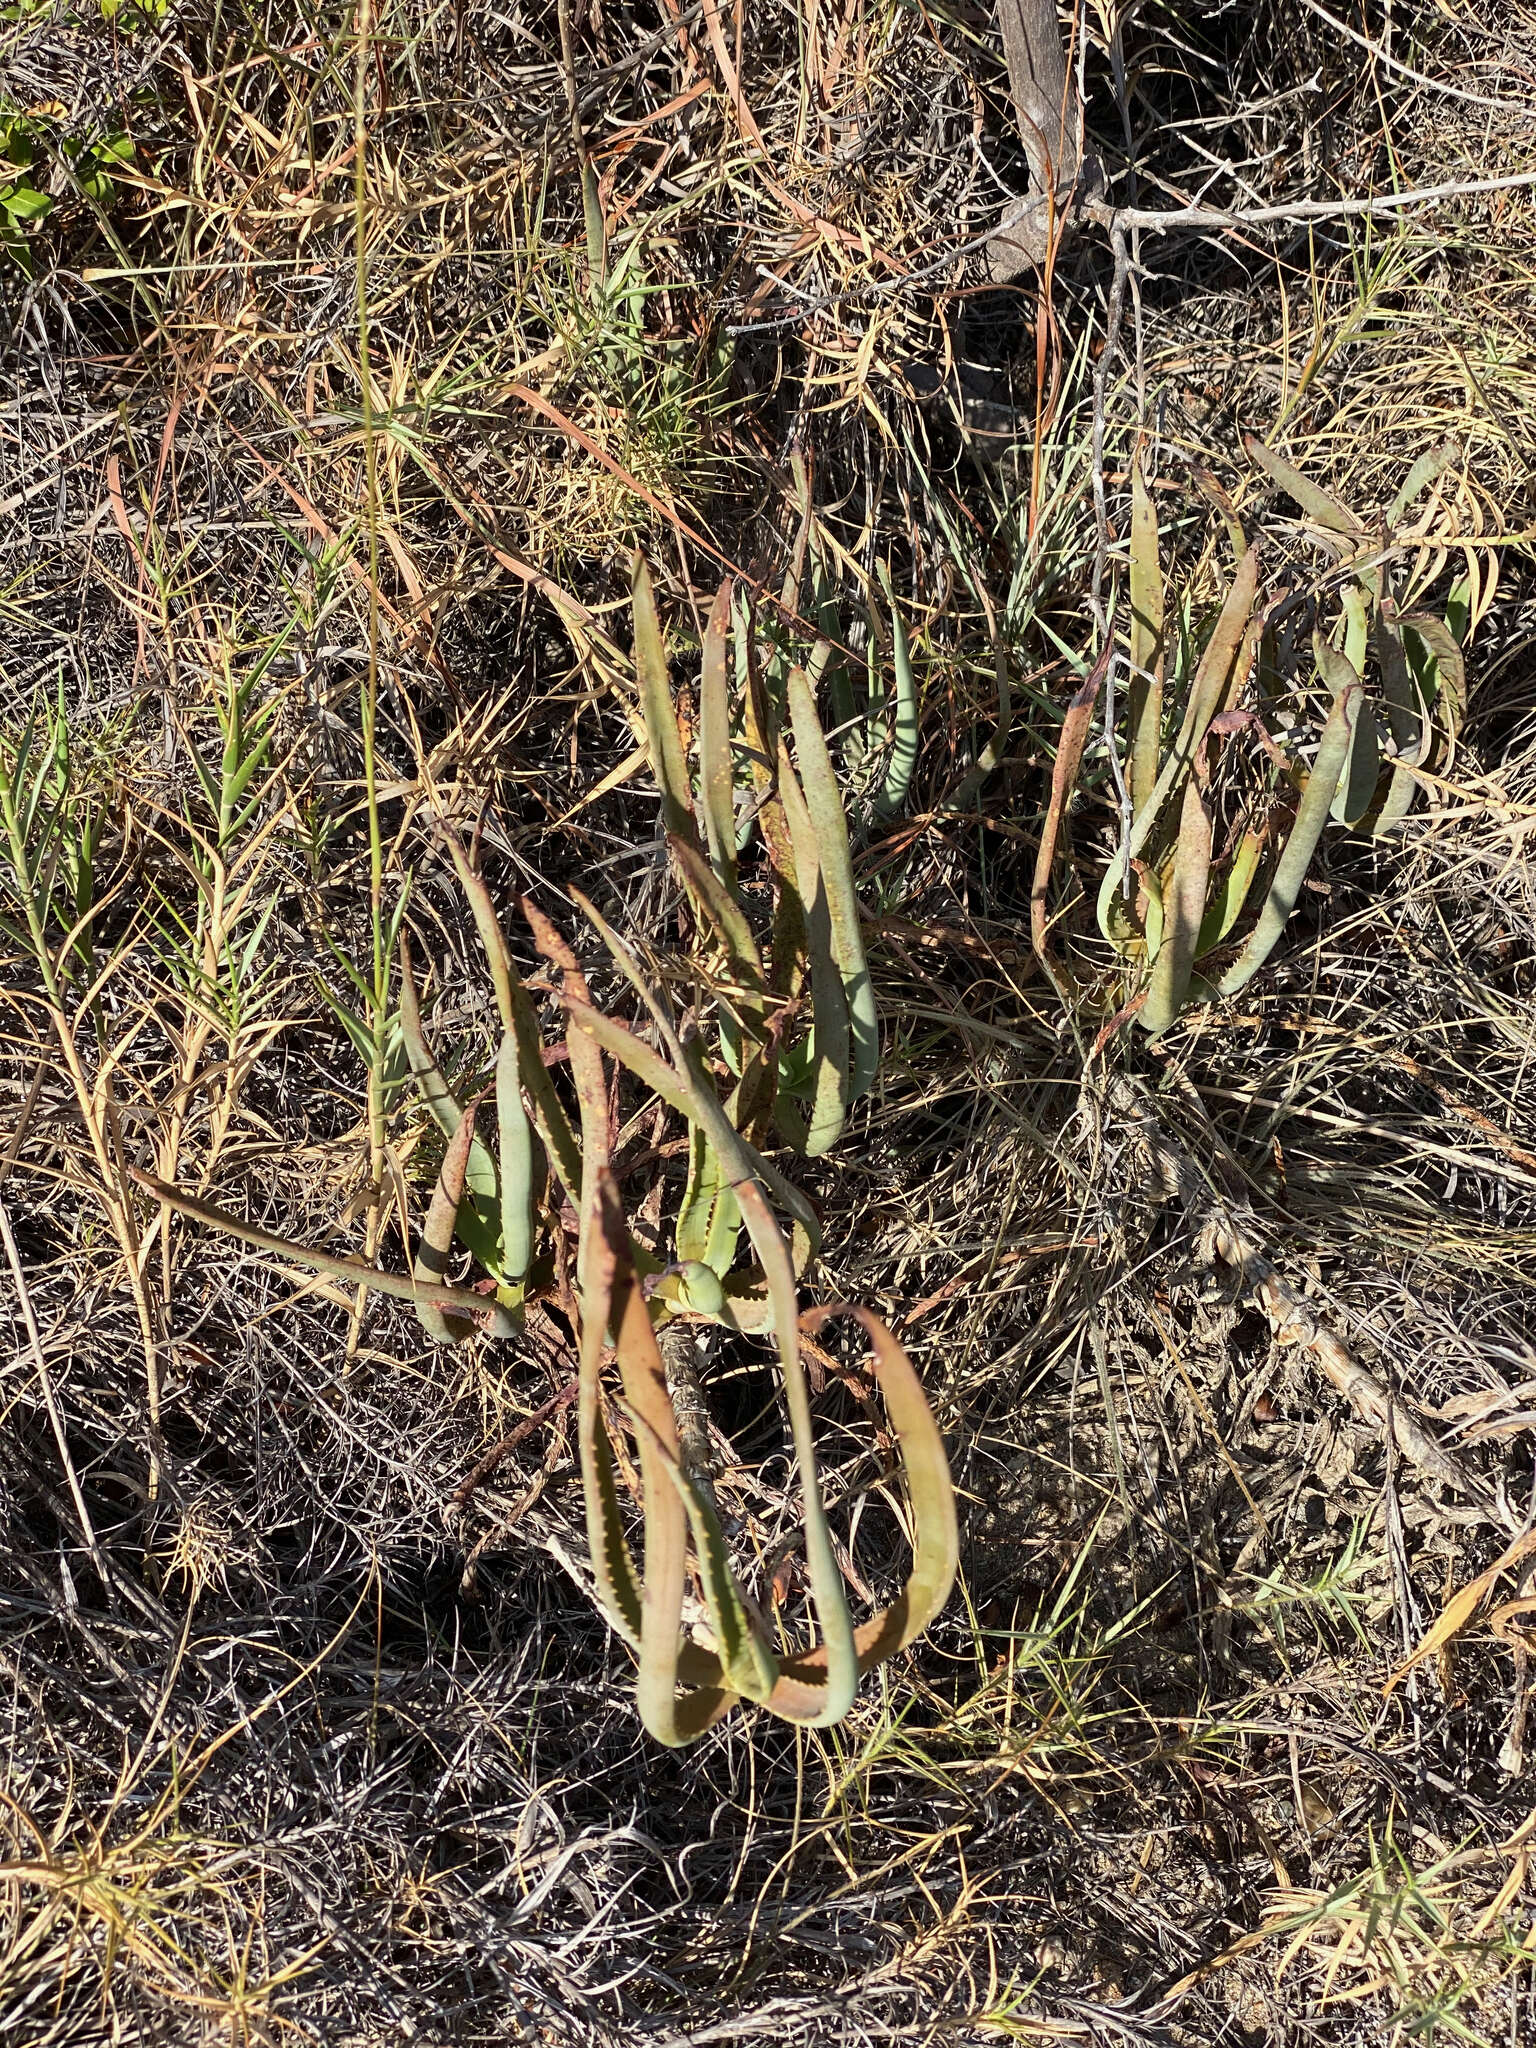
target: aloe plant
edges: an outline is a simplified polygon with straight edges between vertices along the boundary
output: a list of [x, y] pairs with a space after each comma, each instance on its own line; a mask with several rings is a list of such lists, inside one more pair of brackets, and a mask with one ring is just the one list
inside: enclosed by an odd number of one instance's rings
[[[696, 796], [671, 687], [649, 571], [637, 560], [633, 591], [640, 702], [672, 857], [695, 914], [704, 953], [717, 963], [721, 1053], [739, 1076], [743, 1126], [763, 1133], [771, 1124], [793, 1149], [816, 1157], [838, 1141], [849, 1106], [870, 1089], [878, 1064], [878, 1019], [860, 931], [846, 812], [816, 707], [813, 683], [832, 648], [819, 642], [807, 668], [788, 668], [784, 705], [773, 702], [747, 639], [739, 716], [733, 717], [730, 693], [731, 584], [722, 584], [705, 630], [699, 684], [699, 776]], [[758, 944], [738, 877], [737, 783], [754, 801], [777, 906], [766, 948]]]
[[[683, 1033], [633, 951], [578, 889], [572, 896], [641, 1001], [649, 1036], [596, 1005], [568, 940], [527, 898], [520, 905], [535, 947], [555, 972], [578, 1114], [574, 1124], [550, 1075], [539, 1019], [483, 877], [455, 834], [443, 835], [485, 954], [501, 1028], [493, 1070], [467, 1099], [455, 1089], [429, 1040], [408, 935], [400, 933], [400, 1036], [420, 1100], [444, 1138], [444, 1153], [409, 1278], [283, 1240], [144, 1174], [138, 1180], [172, 1207], [323, 1276], [407, 1298], [434, 1341], [515, 1333], [530, 1292], [562, 1292], [562, 1210], [576, 1213], [581, 1465], [596, 1592], [611, 1621], [639, 1653], [638, 1705], [648, 1730], [665, 1744], [691, 1740], [742, 1699], [792, 1720], [823, 1726], [847, 1713], [860, 1675], [914, 1639], [945, 1603], [957, 1564], [956, 1514], [943, 1446], [910, 1360], [877, 1316], [841, 1305], [798, 1316], [797, 1286], [819, 1244], [812, 1206], [761, 1150], [777, 1136], [805, 1155], [826, 1150], [878, 1068], [878, 1026], [859, 932], [846, 821], [807, 673], [790, 670], [783, 709], [772, 705], [748, 654], [744, 699], [735, 718], [729, 692], [731, 588], [722, 587], [705, 636], [699, 694], [697, 787], [669, 681], [649, 574], [641, 562], [634, 577], [636, 676], [668, 846], [694, 915], [698, 972], [717, 993], [713, 1041]], [[781, 1652], [733, 1575], [710, 1491], [686, 1464], [657, 1335], [681, 1320], [772, 1336], [777, 1347], [805, 1504], [807, 1563], [823, 1640], [813, 1649]], [[914, 1544], [913, 1572], [897, 1605], [855, 1629], [849, 1614], [822, 1499], [799, 1338], [833, 1314], [862, 1323], [906, 1465]], [[685, 1123], [690, 1170], [672, 1228], [674, 1259], [640, 1248], [625, 1223], [609, 1154], [610, 1060]], [[611, 1344], [640, 1453], [645, 1532], [643, 1574], [630, 1561], [598, 1383]], [[765, 946], [754, 929], [739, 873], [738, 778], [749, 783], [776, 901]], [[690, 1538], [713, 1643], [691, 1642], [680, 1626]], [[471, 1254], [485, 1277], [468, 1288], [447, 1278], [456, 1244]]]
[[[1373, 536], [1352, 512], [1252, 436], [1248, 453], [1346, 552], [1335, 617], [1317, 608], [1310, 669], [1329, 707], [1309, 760], [1274, 714], [1297, 703], [1276, 617], [1287, 599], [1260, 600], [1260, 554], [1226, 506], [1237, 562], [1224, 600], [1197, 653], [1173, 625], [1176, 614], [1163, 578], [1156, 511], [1140, 467], [1132, 473], [1130, 668], [1124, 753], [1131, 821], [1100, 880], [1098, 924], [1142, 987], [1138, 1021], [1152, 1035], [1164, 1031], [1191, 1000], [1235, 994], [1258, 972], [1280, 940], [1329, 824], [1386, 837], [1403, 821], [1418, 786], [1411, 771], [1453, 748], [1464, 699], [1465, 594], [1453, 589], [1444, 616], [1402, 608], [1396, 592], [1395, 531], [1408, 508], [1449, 461], [1449, 449], [1435, 450], [1415, 465], [1388, 517], [1386, 533]], [[1233, 825], [1221, 831], [1234, 803], [1221, 775], [1220, 751], [1243, 730], [1259, 739], [1264, 782]]]

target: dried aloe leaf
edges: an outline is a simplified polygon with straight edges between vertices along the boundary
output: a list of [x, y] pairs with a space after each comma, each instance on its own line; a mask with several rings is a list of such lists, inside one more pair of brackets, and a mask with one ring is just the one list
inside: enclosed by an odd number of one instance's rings
[[[566, 1034], [571, 1075], [577, 1095], [581, 1127], [582, 1186], [578, 1214], [581, 1221], [580, 1260], [584, 1260], [590, 1250], [588, 1235], [594, 1207], [597, 1177], [607, 1170], [609, 1159], [609, 1109], [606, 1077], [600, 1047], [584, 1033]], [[566, 1003], [589, 1001], [587, 984], [573, 952], [561, 933], [527, 896], [519, 902], [540, 954], [560, 971]]]
[[1197, 488], [1217, 512], [1226, 527], [1235, 563], [1240, 562], [1247, 551], [1249, 543], [1232, 498], [1213, 473], [1198, 463], [1191, 463], [1190, 473]]
[[1437, 707], [1452, 749], [1464, 717], [1466, 701], [1465, 657], [1460, 643], [1445, 622], [1428, 613], [1416, 612], [1401, 617], [1399, 624], [1404, 653], [1421, 701], [1428, 707]]
[[[1113, 658], [1113, 645], [1108, 643], [1066, 708], [1062, 721], [1052, 773], [1051, 789], [1034, 866], [1031, 895], [1031, 940], [1036, 956], [1058, 994], [1065, 1001], [1064, 987], [1051, 953], [1049, 941], [1049, 885], [1059, 836], [1065, 819], [1068, 800], [1075, 785], [1100, 688]], [[1101, 899], [1101, 922], [1105, 906]]]
[[1417, 458], [1387, 514], [1386, 524], [1389, 531], [1394, 530], [1407, 511], [1430, 485], [1436, 481], [1457, 454], [1457, 444], [1454, 438], [1447, 438]]
[[1245, 434], [1243, 438], [1246, 451], [1272, 477], [1315, 523], [1337, 533], [1357, 540], [1365, 537], [1365, 527], [1350, 511], [1254, 436]]
[[751, 927], [740, 903], [698, 851], [687, 842], [668, 835], [668, 845], [696, 906], [713, 928], [743, 988], [755, 998], [759, 1013], [766, 999], [767, 991], [762, 963]]
[[463, 1312], [498, 1336], [514, 1336], [518, 1330], [517, 1320], [501, 1303], [466, 1288], [444, 1284], [422, 1287], [415, 1280], [374, 1268], [357, 1259], [323, 1253], [274, 1235], [236, 1217], [212, 1203], [191, 1196], [172, 1185], [130, 1166], [127, 1171], [132, 1179], [170, 1207], [216, 1231], [235, 1237], [282, 1261], [353, 1286], [364, 1287], [408, 1302]]
[[442, 1309], [429, 1296], [429, 1290], [441, 1284], [451, 1256], [456, 1224], [465, 1192], [466, 1170], [474, 1138], [478, 1099], [466, 1106], [457, 1131], [449, 1142], [436, 1183], [413, 1266], [413, 1276], [421, 1292], [416, 1301], [416, 1314], [426, 1334], [438, 1343], [461, 1342], [475, 1333], [475, 1321]]
[[[578, 1379], [578, 1436], [591, 1557], [598, 1598], [617, 1630], [640, 1652], [637, 1704], [649, 1733], [670, 1747], [692, 1740], [735, 1704], [735, 1696], [724, 1684], [719, 1658], [684, 1640], [681, 1617], [686, 1581], [687, 1515], [653, 1446], [658, 1442], [677, 1456], [676, 1424], [649, 1314], [638, 1281], [612, 1175], [604, 1171], [591, 1188], [595, 1211], [585, 1220], [591, 1249], [581, 1283], [582, 1338]], [[638, 1438], [646, 1517], [643, 1592], [623, 1534], [611, 1446], [602, 1420], [600, 1382], [605, 1340], [612, 1328], [627, 1405], [650, 1429]], [[694, 1688], [679, 1702], [678, 1683]]]
[[1161, 742], [1163, 687], [1164, 590], [1159, 554], [1158, 519], [1139, 457], [1132, 470], [1132, 505], [1130, 539], [1130, 618], [1129, 650], [1132, 673], [1128, 688], [1128, 721], [1133, 815], [1144, 807], [1156, 783]]
[[1262, 966], [1282, 934], [1297, 901], [1313, 857], [1325, 829], [1336, 788], [1348, 758], [1359, 684], [1348, 684], [1334, 702], [1286, 844], [1279, 859], [1259, 921], [1240, 954], [1218, 984], [1220, 994], [1226, 998], [1238, 992]]
[[[701, 1122], [712, 1144], [734, 1176], [739, 1156], [748, 1159], [748, 1170], [760, 1177], [783, 1209], [804, 1233], [810, 1251], [820, 1248], [819, 1224], [806, 1198], [771, 1163], [733, 1129], [710, 1083], [690, 1072], [682, 1074], [620, 1021], [608, 1017], [594, 1006], [566, 998], [566, 1007], [573, 1021], [592, 1034], [599, 1044], [629, 1069], [651, 1091], [691, 1121]], [[730, 1145], [722, 1148], [722, 1132], [729, 1135]]]
[[811, 818], [831, 926], [831, 942], [846, 994], [850, 1030], [849, 1101], [859, 1100], [872, 1085], [879, 1065], [879, 1025], [872, 984], [863, 944], [845, 813], [831, 759], [817, 714], [810, 679], [795, 668], [789, 676], [789, 702], [805, 802]]
[[813, 1007], [811, 1028], [813, 1096], [806, 1150], [809, 1157], [824, 1155], [842, 1133], [849, 1096], [849, 1016], [844, 984], [832, 948], [832, 928], [825, 877], [821, 868], [815, 827], [786, 749], [780, 744], [778, 785], [793, 844], [798, 889], [809, 949]]
[[1212, 818], [1205, 798], [1204, 777], [1197, 771], [1186, 784], [1171, 884], [1163, 893], [1164, 930], [1154, 963], [1150, 990], [1139, 1021], [1148, 1033], [1156, 1037], [1174, 1021], [1187, 996], [1201, 925], [1205, 914], [1212, 842]]
[[710, 862], [724, 890], [733, 896], [736, 888], [736, 831], [730, 733], [730, 699], [728, 657], [732, 612], [732, 582], [728, 576], [720, 586], [705, 631], [702, 655], [699, 706], [700, 798]]

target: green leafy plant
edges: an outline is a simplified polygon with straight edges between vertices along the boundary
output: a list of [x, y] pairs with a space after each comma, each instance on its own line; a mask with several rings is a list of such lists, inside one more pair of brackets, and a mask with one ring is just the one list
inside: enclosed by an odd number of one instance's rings
[[[1229, 503], [1222, 506], [1237, 561], [1224, 601], [1203, 632], [1164, 586], [1156, 512], [1142, 470], [1134, 469], [1130, 544], [1130, 671], [1120, 776], [1126, 799], [1120, 841], [1099, 878], [1096, 919], [1139, 991], [1139, 1022], [1153, 1036], [1165, 1030], [1190, 1002], [1237, 994], [1263, 966], [1282, 936], [1329, 825], [1386, 837], [1403, 822], [1418, 787], [1414, 772], [1450, 759], [1466, 696], [1463, 645], [1469, 622], [1466, 585], [1456, 585], [1438, 615], [1412, 601], [1420, 581], [1400, 568], [1402, 517], [1451, 459], [1446, 446], [1416, 463], [1378, 533], [1252, 436], [1248, 453], [1332, 541], [1342, 559], [1312, 598], [1282, 590], [1261, 600], [1259, 555]], [[1053, 804], [1036, 877], [1037, 910], [1043, 906], [1062, 808], [1080, 759], [1103, 663], [1064, 726]], [[1305, 705], [1320, 695], [1328, 709], [1308, 741]], [[1036, 916], [1036, 945], [1044, 958], [1044, 918]]]
[[[692, 910], [691, 976], [714, 996], [711, 1032], [681, 1026], [633, 952], [580, 891], [571, 892], [639, 1001], [650, 1036], [596, 1005], [568, 941], [529, 899], [520, 902], [534, 945], [556, 977], [576, 1121], [555, 1084], [531, 990], [519, 974], [487, 884], [457, 835], [444, 836], [488, 965], [501, 1031], [492, 1071], [456, 1091], [429, 1041], [408, 936], [400, 933], [400, 1037], [417, 1092], [446, 1146], [409, 1277], [282, 1240], [148, 1175], [135, 1176], [165, 1203], [273, 1255], [339, 1281], [408, 1299], [435, 1341], [515, 1333], [530, 1293], [551, 1293], [578, 1311], [581, 1468], [597, 1598], [639, 1657], [638, 1703], [648, 1730], [668, 1745], [692, 1740], [744, 1698], [792, 1721], [825, 1726], [847, 1713], [861, 1673], [888, 1659], [925, 1629], [946, 1600], [957, 1567], [957, 1519], [943, 1444], [910, 1360], [878, 1316], [840, 1305], [798, 1314], [797, 1285], [819, 1243], [815, 1211], [763, 1150], [779, 1139], [804, 1155], [826, 1151], [878, 1068], [878, 1027], [858, 926], [845, 816], [806, 670], [790, 669], [782, 706], [771, 702], [749, 652], [741, 702], [730, 693], [731, 586], [721, 587], [704, 640], [698, 698], [696, 782], [671, 685], [649, 571], [637, 561], [634, 582], [635, 673], [669, 853]], [[823, 1640], [810, 1650], [780, 1651], [733, 1573], [710, 1490], [688, 1466], [657, 1336], [688, 1321], [774, 1337], [806, 1508], [807, 1566]], [[901, 1450], [911, 1505], [914, 1559], [906, 1590], [893, 1607], [854, 1628], [821, 1494], [800, 1339], [837, 1314], [862, 1324]], [[638, 1245], [624, 1218], [611, 1159], [611, 1062], [684, 1121], [690, 1170], [672, 1228], [672, 1261]], [[611, 1345], [639, 1452], [645, 1530], [643, 1571], [629, 1558], [600, 1382]], [[772, 929], [760, 945], [740, 872], [751, 835], [737, 813], [738, 793], [750, 804], [773, 894]], [[692, 1641], [681, 1625], [690, 1540], [713, 1640]], [[468, 1287], [447, 1278], [456, 1245], [470, 1252], [485, 1278]], [[564, 1217], [578, 1217], [575, 1297], [569, 1291]], [[480, 1133], [489, 1097], [495, 1137]]]
[[37, 165], [38, 147], [35, 121], [25, 113], [0, 111], [0, 246], [26, 269], [30, 270], [31, 257], [27, 245], [27, 232], [42, 222], [55, 205], [52, 197], [38, 186], [34, 173]]
[[27, 109], [0, 109], [0, 246], [30, 274], [32, 263], [30, 236], [54, 211], [56, 200], [40, 181], [49, 155], [55, 156], [81, 194], [100, 208], [110, 204], [115, 194], [115, 175], [133, 155], [134, 144], [128, 135], [116, 131], [88, 139], [68, 134], [62, 129], [63, 106], [53, 101]]

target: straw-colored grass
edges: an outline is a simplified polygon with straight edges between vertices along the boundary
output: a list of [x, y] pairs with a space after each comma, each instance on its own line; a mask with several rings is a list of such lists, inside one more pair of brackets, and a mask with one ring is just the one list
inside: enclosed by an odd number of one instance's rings
[[[22, 2044], [755, 2041], [1520, 2042], [1536, 2027], [1529, 1818], [1533, 1361], [1536, 722], [1531, 697], [1536, 364], [1528, 189], [1361, 217], [1134, 239], [1122, 322], [1105, 358], [1112, 251], [1087, 225], [1049, 278], [990, 293], [979, 247], [1024, 168], [990, 21], [955, 7], [453, 9], [31, 6], [0, 23], [0, 260], [8, 391], [0, 427], [0, 1363], [1, 2039]], [[490, 1068], [500, 1029], [443, 828], [478, 852], [499, 911], [526, 892], [569, 933], [575, 885], [638, 947], [680, 1010], [705, 1000], [664, 846], [629, 638], [631, 557], [650, 559], [675, 679], [696, 675], [710, 601], [729, 570], [765, 670], [838, 639], [822, 688], [882, 1025], [879, 1074], [826, 1158], [793, 1166], [823, 1225], [815, 1298], [867, 1302], [900, 1336], [945, 1435], [960, 1509], [962, 1576], [948, 1610], [825, 1730], [738, 1714], [680, 1757], [651, 1744], [634, 1714], [633, 1659], [594, 1606], [580, 1500], [573, 1296], [552, 1285], [516, 1339], [430, 1347], [401, 1302], [281, 1266], [150, 1199], [144, 1173], [321, 1251], [407, 1272], [442, 1154], [400, 1047], [397, 929], [405, 924], [456, 1080]], [[1426, 606], [1470, 578], [1467, 715], [1396, 837], [1325, 831], [1280, 944], [1231, 1002], [1191, 1002], [1154, 1042], [1113, 1018], [1130, 989], [1094, 933], [1093, 896], [1119, 845], [1125, 675], [1085, 724], [1050, 869], [1051, 980], [1030, 939], [1036, 858], [1067, 706], [1110, 635], [1127, 651], [1132, 466], [1157, 502], [1166, 587], [1198, 642], [1232, 572], [1223, 494], [1262, 548], [1261, 602], [1329, 582], [1329, 536], [1243, 452], [1251, 432], [1376, 527], [1418, 457], [1451, 440], [1414, 571]], [[1536, 16], [1489, 0], [1342, 7], [1251, 0], [1217, 9], [1081, 9], [1090, 130], [1118, 203], [1249, 207], [1525, 173]], [[721, 1521], [750, 1594], [794, 1636], [808, 1612], [799, 1498], [767, 1351], [731, 1337], [705, 1359]], [[815, 1410], [832, 1538], [858, 1612], [898, 1592], [908, 1550], [880, 1404], [831, 1333]], [[626, 1080], [613, 1129], [637, 1236], [652, 1243], [684, 1192], [685, 1134]], [[595, 1002], [636, 1018], [629, 984], [582, 942]], [[530, 942], [518, 955], [552, 1048], [562, 1015]], [[609, 1420], [626, 1503], [639, 1448], [617, 1408]]]

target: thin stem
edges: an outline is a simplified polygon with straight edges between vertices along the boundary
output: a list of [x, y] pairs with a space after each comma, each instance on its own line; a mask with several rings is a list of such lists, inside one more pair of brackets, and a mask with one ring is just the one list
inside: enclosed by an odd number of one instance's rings
[[[368, 555], [368, 660], [361, 705], [361, 733], [369, 850], [369, 884], [372, 951], [372, 1042], [368, 1076], [369, 1194], [365, 1254], [371, 1264], [380, 1232], [385, 1155], [384, 1065], [386, 1050], [390, 970], [383, 907], [383, 841], [379, 807], [376, 746], [378, 694], [379, 595], [378, 456], [372, 380], [367, 261], [368, 195], [367, 190], [368, 74], [372, 53], [372, 0], [357, 0], [353, 114], [355, 287], [364, 473], [364, 509]], [[356, 1354], [368, 1291], [360, 1287], [347, 1345], [348, 1357]]]

